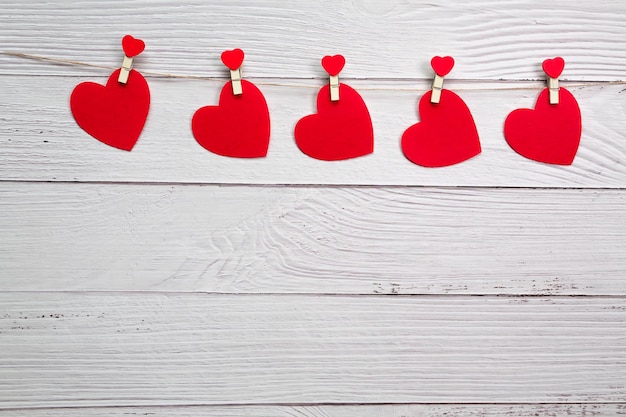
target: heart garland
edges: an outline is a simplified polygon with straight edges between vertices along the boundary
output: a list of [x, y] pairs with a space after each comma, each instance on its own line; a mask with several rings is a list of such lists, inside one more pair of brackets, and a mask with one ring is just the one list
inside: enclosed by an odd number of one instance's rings
[[[133, 149], [144, 127], [150, 107], [150, 90], [145, 78], [132, 67], [132, 59], [145, 50], [144, 41], [127, 34], [121, 41], [125, 56], [123, 66], [111, 74], [105, 85], [89, 82], [78, 83], [70, 95], [70, 107], [77, 124], [92, 137], [110, 146], [128, 151]], [[201, 107], [192, 117], [192, 132], [198, 143], [206, 149], [218, 155], [241, 158], [254, 158], [267, 156], [270, 136], [270, 120], [268, 107], [263, 94], [253, 83], [241, 79], [241, 67], [245, 54], [240, 48], [221, 53], [222, 62], [231, 72], [232, 80], [223, 86], [218, 105]], [[295, 142], [302, 152], [313, 158], [329, 161], [345, 160], [373, 153], [373, 127], [369, 112], [361, 96], [349, 86], [338, 81], [338, 75], [346, 64], [343, 55], [324, 56], [320, 63], [330, 77], [330, 85], [322, 86], [317, 96], [317, 113], [306, 116], [299, 120], [294, 129]], [[419, 101], [418, 111], [421, 121], [409, 127], [401, 137], [402, 151], [410, 161], [425, 167], [441, 167], [460, 163], [481, 153], [480, 141], [472, 114], [463, 100], [451, 91], [443, 89], [443, 77], [453, 69], [455, 61], [449, 56], [431, 58], [431, 65], [436, 75], [432, 90], [425, 93]], [[504, 135], [511, 148], [526, 158], [549, 164], [571, 165], [578, 150], [582, 131], [581, 111], [575, 98], [567, 89], [558, 87], [558, 78], [566, 65], [562, 57], [543, 60], [542, 68], [550, 80], [549, 86], [540, 93], [533, 109], [518, 109], [508, 114], [504, 127]]]

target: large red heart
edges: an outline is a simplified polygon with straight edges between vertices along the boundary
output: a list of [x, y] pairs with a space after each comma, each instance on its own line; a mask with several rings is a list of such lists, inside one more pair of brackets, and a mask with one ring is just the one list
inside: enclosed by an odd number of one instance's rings
[[125, 55], [129, 57], [134, 57], [140, 54], [145, 48], [145, 44], [143, 40], [135, 38], [130, 35], [125, 35], [122, 40], [122, 45]]
[[367, 108], [361, 96], [348, 85], [340, 84], [340, 100], [334, 102], [330, 100], [330, 93], [328, 84], [321, 88], [317, 97], [317, 114], [308, 115], [298, 121], [294, 131], [295, 141], [302, 152], [316, 159], [332, 161], [353, 158], [372, 153], [374, 144], [372, 122]]
[[127, 84], [122, 84], [117, 81], [121, 69], [117, 69], [112, 73], [107, 82], [106, 86], [91, 82], [84, 82], [75, 87], [70, 98], [70, 105], [72, 113], [78, 125], [89, 134], [100, 141], [113, 147], [130, 151], [136, 143], [145, 123], [148, 114], [150, 103], [150, 94], [147, 82], [139, 72], [131, 69]]
[[562, 57], [556, 57], [553, 59], [547, 59], [543, 61], [542, 66], [543, 70], [549, 77], [554, 78], [558, 78], [561, 74], [564, 68], [565, 63]]
[[549, 89], [545, 88], [540, 94], [535, 105], [535, 109], [518, 109], [510, 113], [506, 119], [504, 129], [505, 138], [511, 147], [522, 156], [537, 161], [551, 164], [568, 165], [572, 164], [579, 146], [582, 130], [581, 113], [577, 102], [573, 95], [565, 88], [559, 88], [559, 104], [553, 105], [549, 104]]
[[431, 66], [437, 75], [443, 77], [447, 75], [451, 71], [454, 66], [454, 59], [449, 56], [442, 57], [436, 56], [431, 59]]
[[224, 51], [221, 55], [221, 59], [224, 64], [231, 70], [236, 70], [241, 67], [244, 59], [244, 51], [238, 48], [237, 49]]
[[268, 150], [270, 137], [270, 121], [268, 108], [264, 96], [254, 84], [242, 79], [242, 86], [243, 94], [235, 96], [232, 92], [232, 82], [225, 83], [221, 91], [218, 106], [208, 106], [198, 109], [192, 119], [192, 130], [195, 138], [199, 144], [211, 152], [225, 156], [244, 158], [252, 158], [266, 156]]
[[323, 67], [327, 73], [332, 76], [335, 76], [339, 74], [345, 65], [345, 58], [341, 55], [336, 55], [332, 56], [327, 56], [323, 57], [321, 62]]
[[423, 95], [419, 103], [419, 114], [422, 121], [411, 126], [404, 132], [401, 142], [403, 152], [408, 159], [416, 164], [427, 167], [441, 167], [456, 164], [478, 155], [481, 151], [477, 130], [471, 113], [464, 101], [452, 91], [443, 89], [441, 93], [440, 103], [434, 104], [430, 102], [432, 90]]

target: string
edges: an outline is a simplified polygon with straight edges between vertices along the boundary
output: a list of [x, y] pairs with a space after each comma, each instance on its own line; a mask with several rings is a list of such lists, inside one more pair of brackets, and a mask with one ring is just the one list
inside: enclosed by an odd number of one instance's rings
[[[16, 52], [4, 51], [3, 55], [26, 59], [78, 67], [96, 68], [110, 70], [114, 70], [120, 67], [107, 66], [77, 61]], [[229, 80], [227, 77], [214, 77], [190, 75], [165, 73], [141, 70], [142, 74], [155, 77], [175, 79], [186, 79], [222, 82]], [[583, 81], [571, 82], [560, 80], [560, 83], [565, 84], [570, 88], [581, 87], [618, 85], [626, 85], [626, 81], [593, 81], [585, 82]], [[471, 89], [455, 88], [456, 91], [493, 91], [500, 90], [504, 91], [511, 90], [542, 90], [546, 85], [539, 86], [510, 87], [488, 88], [475, 88]], [[316, 89], [320, 88], [319, 84], [315, 85], [295, 84], [265, 81], [259, 81], [254, 84], [261, 86]], [[358, 90], [377, 91], [423, 91], [423, 88], [412, 88], [366, 87], [360, 86]], [[488, 80], [470, 80], [479, 83], [486, 83], [491, 82]], [[497, 83], [513, 81], [498, 80]], [[457, 82], [465, 80], [456, 79]]]

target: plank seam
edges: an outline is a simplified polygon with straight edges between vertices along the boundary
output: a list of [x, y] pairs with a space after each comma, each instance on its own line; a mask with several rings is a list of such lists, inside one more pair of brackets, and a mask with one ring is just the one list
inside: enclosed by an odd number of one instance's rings
[[42, 294], [92, 295], [190, 295], [219, 296], [256, 297], [303, 297], [364, 298], [390, 297], [401, 298], [458, 298], [534, 298], [567, 299], [571, 298], [584, 299], [607, 299], [626, 300], [626, 294], [552, 294], [548, 293], [536, 294], [442, 294], [421, 293], [407, 294], [383, 293], [285, 293], [263, 292], [254, 293], [238, 292], [170, 291], [122, 290], [124, 291], [111, 290], [102, 291], [98, 290], [61, 290], [57, 291], [35, 290], [31, 291], [25, 290], [2, 290], [6, 294]]
[[194, 182], [140, 181], [100, 181], [36, 180], [4, 179], [0, 179], [0, 184], [56, 184], [69, 185], [73, 184], [80, 185], [117, 185], [168, 186], [207, 186], [214, 187], [277, 188], [300, 188], [304, 189], [318, 188], [375, 189], [401, 189], [414, 188], [439, 190], [443, 189], [456, 190], [482, 190], [486, 189], [495, 190], [556, 190], [601, 191], [625, 191], [626, 187], [584, 187], [552, 186], [518, 186], [462, 185], [456, 186], [450, 185], [404, 184], [359, 184], [337, 183], [328, 184], [276, 183], [243, 183], [233, 182], [229, 183], [215, 182]]
[[412, 405], [429, 406], [538, 406], [554, 406], [559, 405], [563, 406], [602, 405], [621, 405], [626, 406], [626, 402], [622, 401], [609, 401], [601, 402], [591, 401], [589, 402], [341, 402], [291, 403], [272, 402], [268, 403], [207, 403], [179, 404], [150, 404], [91, 406], [70, 406], [48, 407], [32, 407], [0, 408], [0, 411], [56, 410], [99, 409], [148, 408], [193, 408], [208, 407], [206, 408], [231, 407], [317, 407], [374, 406], [408, 406]]

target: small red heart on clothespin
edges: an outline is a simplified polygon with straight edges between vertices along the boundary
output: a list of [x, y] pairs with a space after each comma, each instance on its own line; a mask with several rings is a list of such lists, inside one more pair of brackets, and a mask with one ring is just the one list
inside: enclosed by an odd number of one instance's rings
[[341, 55], [336, 55], [332, 56], [325, 56], [322, 60], [322, 65], [325, 70], [329, 75], [334, 76], [338, 75], [343, 68], [345, 64], [345, 58]]
[[544, 71], [549, 77], [554, 78], [558, 78], [561, 74], [564, 68], [565, 63], [563, 58], [559, 57], [555, 57], [554, 59], [547, 59], [543, 61], [542, 67]]
[[125, 35], [122, 40], [122, 45], [125, 55], [130, 58], [134, 57], [140, 54], [145, 48], [145, 43], [140, 39], [135, 38], [130, 35]]
[[442, 57], [436, 56], [431, 59], [431, 65], [433, 69], [438, 76], [443, 77], [447, 75], [452, 69], [455, 63], [453, 58], [449, 56]]
[[244, 59], [244, 51], [238, 48], [236, 49], [224, 51], [221, 55], [221, 60], [229, 69], [234, 71], [240, 68]]

